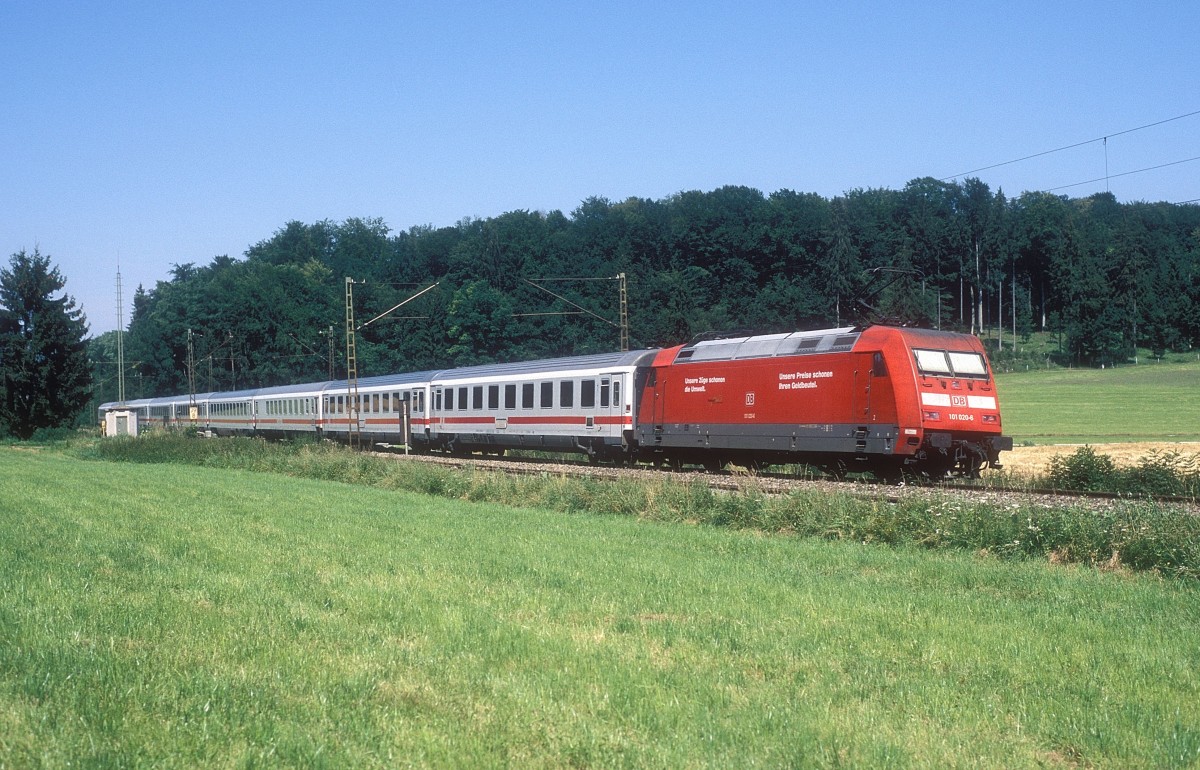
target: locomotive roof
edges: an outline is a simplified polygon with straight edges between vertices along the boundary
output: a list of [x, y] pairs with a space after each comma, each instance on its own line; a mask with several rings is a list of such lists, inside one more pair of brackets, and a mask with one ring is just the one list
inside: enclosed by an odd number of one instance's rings
[[787, 333], [754, 335], [730, 338], [703, 340], [684, 346], [674, 358], [677, 363], [692, 361], [709, 361], [803, 355], [821, 353], [850, 351], [862, 333], [858, 327], [842, 327], [830, 329], [801, 331]]

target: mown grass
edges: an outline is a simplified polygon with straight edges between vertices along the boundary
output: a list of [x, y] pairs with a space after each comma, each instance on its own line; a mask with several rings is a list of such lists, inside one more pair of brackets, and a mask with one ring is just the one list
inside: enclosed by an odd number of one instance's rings
[[1013, 436], [1017, 442], [1054, 443], [1093, 443], [1139, 441], [1200, 441], [1200, 362], [1169, 364], [1150, 363], [1102, 369], [1058, 369], [1001, 374], [997, 376], [997, 386], [1006, 434]]
[[82, 456], [138, 462], [185, 462], [210, 467], [244, 469], [405, 490], [474, 502], [521, 503], [558, 511], [616, 514], [660, 521], [694, 523], [858, 542], [918, 545], [925, 549], [983, 551], [1000, 558], [1032, 558], [1151, 571], [1178, 578], [1200, 579], [1200, 518], [1181, 507], [1136, 500], [1119, 501], [1101, 513], [1080, 507], [1053, 508], [1035, 503], [969, 503], [954, 495], [889, 502], [885, 499], [813, 492], [777, 496], [760, 493], [753, 477], [746, 477], [740, 493], [713, 492], [701, 479], [679, 481], [665, 474], [651, 481], [597, 481], [547, 474], [519, 477], [479, 470], [451, 470], [430, 464], [361, 454], [332, 444], [282, 444], [253, 439], [204, 440], [180, 434], [159, 433], [135, 439], [92, 442], [81, 452]]
[[[58, 453], [2, 450], [0, 471], [0, 767], [790, 766], [1183, 767], [1200, 760], [1200, 590], [1195, 583], [945, 553], [646, 521], [632, 516], [572, 515], [265, 474], [182, 466], [86, 462]], [[333, 475], [352, 475], [372, 466], [351, 463]], [[688, 486], [662, 495], [698, 495]]]

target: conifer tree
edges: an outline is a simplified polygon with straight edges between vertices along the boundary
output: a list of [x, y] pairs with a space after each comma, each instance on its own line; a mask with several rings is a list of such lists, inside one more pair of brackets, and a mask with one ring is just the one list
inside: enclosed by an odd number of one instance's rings
[[24, 250], [12, 255], [8, 269], [0, 269], [0, 431], [26, 440], [38, 429], [71, 425], [88, 401], [91, 376], [85, 341], [87, 330], [86, 319], [71, 296], [55, 296], [65, 288], [65, 281], [57, 268], [35, 248], [31, 255]]

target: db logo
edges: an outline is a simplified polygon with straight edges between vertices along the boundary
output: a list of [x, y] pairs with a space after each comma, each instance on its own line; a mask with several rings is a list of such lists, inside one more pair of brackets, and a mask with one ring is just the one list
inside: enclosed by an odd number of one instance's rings
[[968, 403], [966, 396], [956, 395], [951, 395], [951, 405], [954, 407], [966, 407]]
[[747, 392], [745, 395], [745, 406], [755, 406], [755, 392]]

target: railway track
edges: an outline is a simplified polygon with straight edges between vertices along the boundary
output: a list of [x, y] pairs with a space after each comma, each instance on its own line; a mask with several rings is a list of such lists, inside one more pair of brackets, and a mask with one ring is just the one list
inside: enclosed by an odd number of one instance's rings
[[393, 452], [377, 452], [378, 455], [404, 461], [424, 462], [452, 468], [470, 468], [517, 475], [552, 475], [595, 480], [653, 480], [668, 477], [683, 481], [700, 481], [715, 491], [736, 492], [751, 490], [764, 494], [784, 494], [800, 491], [812, 491], [844, 494], [896, 503], [913, 497], [944, 498], [948, 495], [958, 495], [976, 502], [1009, 505], [1013, 503], [1099, 509], [1131, 500], [1150, 501], [1183, 508], [1200, 514], [1200, 501], [1191, 498], [1168, 496], [1149, 498], [1110, 493], [1072, 491], [1032, 488], [1009, 488], [958, 482], [894, 485], [871, 480], [843, 480], [804, 478], [786, 474], [728, 470], [708, 472], [697, 469], [653, 469], [648, 466], [593, 465], [587, 462], [533, 457], [517, 459], [483, 456], [404, 455]]

